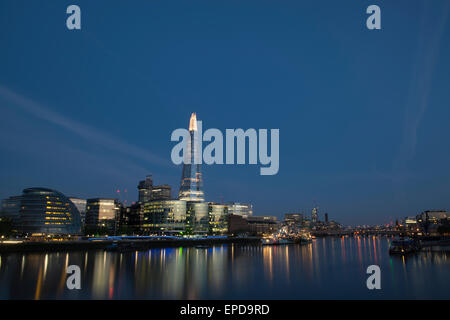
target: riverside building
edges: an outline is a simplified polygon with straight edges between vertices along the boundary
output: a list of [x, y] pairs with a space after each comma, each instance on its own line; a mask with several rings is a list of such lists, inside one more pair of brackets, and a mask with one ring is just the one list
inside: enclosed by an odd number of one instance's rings
[[109, 198], [93, 198], [87, 200], [86, 209], [86, 226], [90, 228], [105, 228], [114, 233], [117, 229], [120, 212], [120, 204], [117, 199]]
[[143, 234], [157, 234], [159, 235], [164, 234], [181, 235], [186, 233], [186, 225], [187, 205], [185, 200], [156, 200], [155, 201], [151, 201], [141, 204], [142, 208], [141, 210], [142, 214], [142, 225], [141, 230]]
[[35, 187], [24, 189], [22, 195], [8, 198], [3, 201], [2, 206], [2, 215], [10, 217], [13, 222], [13, 226], [19, 234], [30, 236], [58, 236], [79, 235], [81, 232], [81, 224], [80, 213], [73, 203], [63, 194], [54, 190], [46, 188]]

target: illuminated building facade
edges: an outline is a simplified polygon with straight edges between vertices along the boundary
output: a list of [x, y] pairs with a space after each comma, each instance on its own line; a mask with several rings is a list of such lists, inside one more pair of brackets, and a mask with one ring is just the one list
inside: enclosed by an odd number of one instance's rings
[[231, 203], [229, 204], [228, 205], [228, 210], [229, 214], [238, 215], [243, 217], [246, 218], [253, 215], [253, 208], [251, 204], [237, 203]]
[[186, 201], [180, 200], [156, 200], [148, 202], [142, 204], [142, 225], [141, 230], [143, 234], [184, 234], [186, 231], [186, 211], [187, 205]]
[[202, 234], [204, 235], [208, 233], [209, 229], [209, 222], [208, 203], [204, 202], [194, 202], [188, 201], [186, 207], [186, 234], [195, 234], [199, 235]]
[[228, 207], [227, 205], [210, 202], [208, 203], [209, 225], [209, 234], [218, 235], [227, 233], [228, 229]]
[[192, 201], [204, 201], [204, 194], [202, 189], [203, 185], [200, 162], [201, 156], [201, 150], [199, 150], [199, 139], [197, 129], [197, 121], [196, 114], [192, 113], [190, 120], [189, 128], [190, 138], [187, 144], [187, 150], [185, 156], [183, 167], [181, 183], [179, 193], [179, 200]]
[[105, 198], [94, 198], [87, 200], [86, 209], [86, 226], [93, 227], [98, 227], [107, 228], [108, 230], [115, 231], [117, 227], [120, 211], [120, 205], [117, 199]]
[[22, 196], [12, 197], [3, 202], [4, 209], [6, 206], [6, 214], [14, 218], [14, 226], [20, 234], [32, 235], [76, 235], [81, 233], [81, 221], [79, 211], [71, 201], [64, 195], [57, 191], [45, 188], [29, 188], [24, 190]]

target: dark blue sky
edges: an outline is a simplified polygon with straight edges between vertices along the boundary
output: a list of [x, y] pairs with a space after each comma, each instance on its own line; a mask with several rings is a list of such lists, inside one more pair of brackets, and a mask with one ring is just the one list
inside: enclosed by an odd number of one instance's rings
[[[330, 218], [347, 224], [384, 223], [428, 209], [450, 209], [450, 26], [448, 1], [101, 1], [43, 1], [1, 0], [0, 5], [0, 198], [19, 194], [24, 187], [44, 186], [56, 189], [68, 195], [83, 197], [116, 196], [116, 189], [128, 189], [128, 202], [137, 199], [136, 185], [148, 172], [153, 174], [155, 183], [172, 184], [174, 196], [178, 190], [182, 170], [170, 162], [170, 134], [176, 128], [187, 127], [190, 113], [196, 111], [205, 128], [280, 128], [280, 170], [277, 176], [259, 176], [259, 166], [203, 166], [206, 200], [252, 202], [255, 213], [282, 216], [287, 212], [309, 212], [316, 202], [321, 216], [328, 211]], [[382, 30], [370, 31], [365, 27], [366, 9], [371, 3], [381, 6]], [[66, 7], [78, 3], [82, 12], [82, 31], [66, 30]]]

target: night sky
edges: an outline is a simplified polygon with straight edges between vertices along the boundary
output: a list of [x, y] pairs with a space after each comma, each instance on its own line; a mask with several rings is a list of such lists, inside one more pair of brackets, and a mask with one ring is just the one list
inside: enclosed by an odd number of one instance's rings
[[[203, 166], [205, 195], [208, 201], [233, 201], [254, 203], [254, 214], [282, 216], [288, 212], [304, 212], [310, 216], [313, 205], [319, 206], [319, 219], [327, 211], [331, 219], [350, 225], [387, 223], [431, 209], [450, 209], [450, 4], [449, 0], [417, 1], [236, 1], [102, 1], [58, 1], [0, 0], [0, 198], [20, 194], [23, 188], [37, 186], [53, 188], [69, 196], [86, 197], [118, 197], [129, 202], [137, 200], [137, 183], [151, 172], [155, 184], [171, 184], [174, 197], [178, 192], [182, 167], [171, 164], [170, 153], [175, 143], [169, 140], [175, 128], [187, 128], [190, 114], [195, 111], [204, 128], [280, 129], [280, 170], [276, 176], [259, 176], [259, 165], [223, 165]], [[82, 30], [70, 31], [66, 28], [66, 7], [72, 4], [81, 6]], [[380, 5], [382, 30], [366, 29], [366, 8], [372, 4]]]

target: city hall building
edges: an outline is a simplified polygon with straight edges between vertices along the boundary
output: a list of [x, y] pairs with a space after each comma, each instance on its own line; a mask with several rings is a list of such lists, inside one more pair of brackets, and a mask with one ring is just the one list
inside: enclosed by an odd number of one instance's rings
[[49, 235], [79, 235], [81, 232], [81, 224], [80, 213], [73, 203], [63, 194], [55, 190], [44, 188], [28, 188], [23, 190], [22, 195], [11, 197], [2, 201], [2, 209], [1, 216], [9, 218], [13, 221], [13, 227], [19, 234], [32, 236]]

